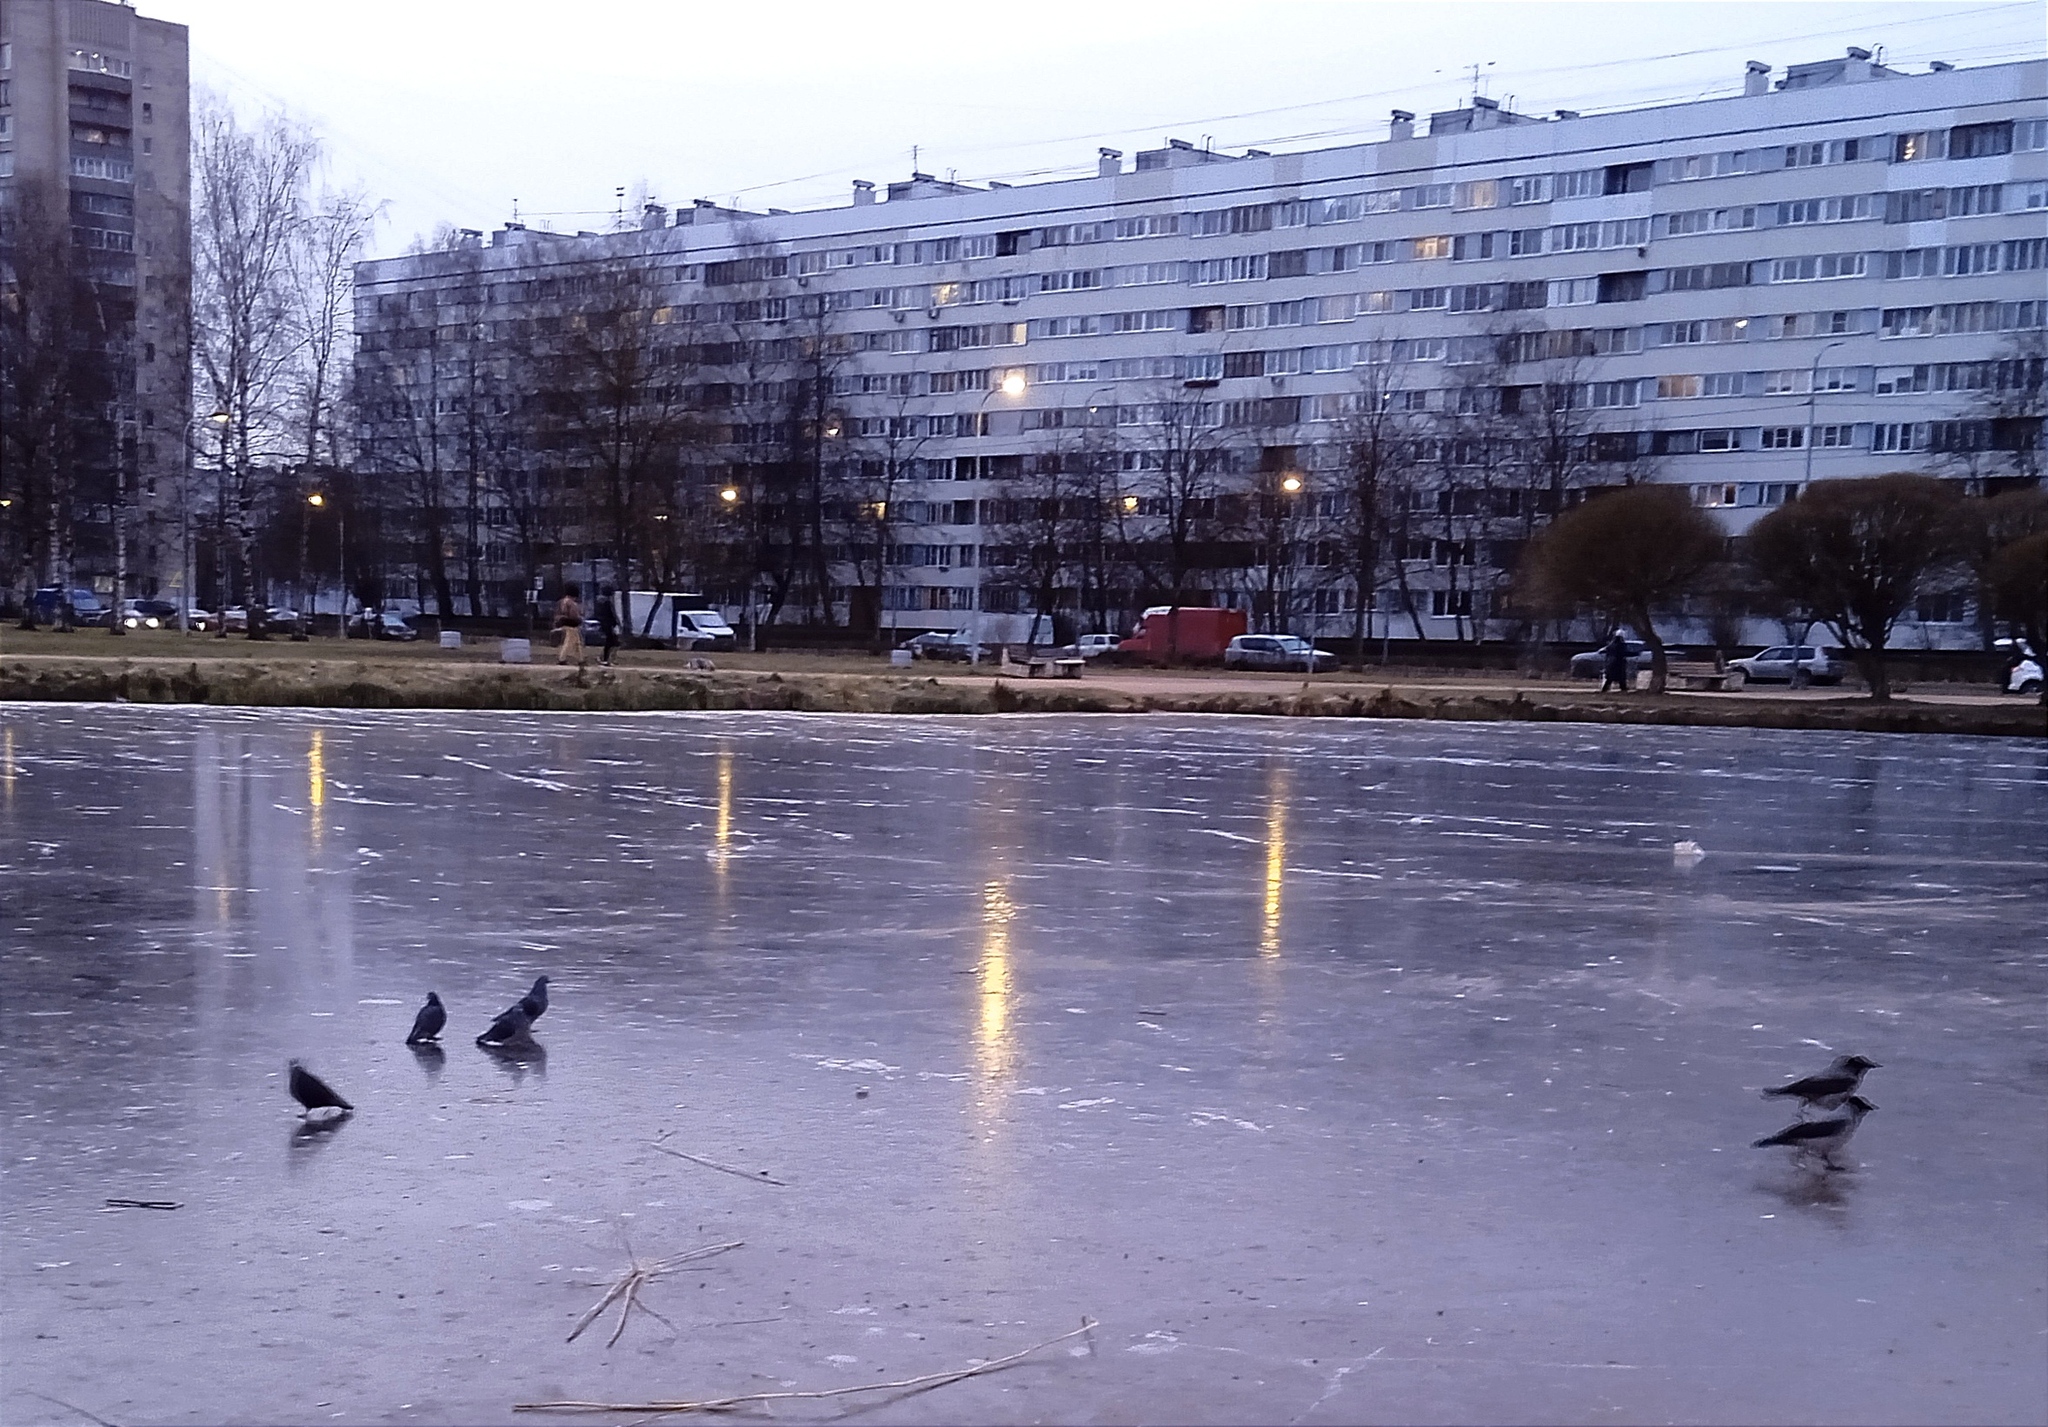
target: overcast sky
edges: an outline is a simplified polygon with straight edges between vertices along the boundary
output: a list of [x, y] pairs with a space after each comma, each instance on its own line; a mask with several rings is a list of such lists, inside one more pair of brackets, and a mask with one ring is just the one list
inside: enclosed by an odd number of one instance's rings
[[323, 136], [337, 177], [359, 183], [390, 205], [375, 249], [393, 253], [442, 222], [488, 230], [512, 215], [565, 230], [610, 226], [619, 186], [672, 205], [704, 197], [754, 208], [844, 204], [852, 179], [899, 180], [913, 168], [966, 181], [1023, 181], [1092, 171], [1096, 147], [1153, 148], [1169, 135], [1226, 149], [1315, 147], [1384, 136], [1388, 108], [1452, 108], [1479, 91], [1529, 113], [1622, 107], [1738, 92], [1745, 59], [1783, 65], [1834, 56], [1855, 43], [1911, 70], [1941, 58], [1965, 66], [2041, 55], [2045, 44], [2041, 0], [1892, 3], [1365, 3], [1033, 3], [702, 4], [668, 0], [135, 0], [142, 13], [190, 25], [195, 80], [246, 109], [282, 108]]

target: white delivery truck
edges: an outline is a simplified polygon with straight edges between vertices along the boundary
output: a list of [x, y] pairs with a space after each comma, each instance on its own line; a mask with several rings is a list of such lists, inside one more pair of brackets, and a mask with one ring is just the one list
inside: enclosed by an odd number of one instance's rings
[[684, 650], [730, 650], [736, 647], [736, 633], [720, 611], [700, 594], [630, 591], [630, 636], [652, 638], [665, 646]]

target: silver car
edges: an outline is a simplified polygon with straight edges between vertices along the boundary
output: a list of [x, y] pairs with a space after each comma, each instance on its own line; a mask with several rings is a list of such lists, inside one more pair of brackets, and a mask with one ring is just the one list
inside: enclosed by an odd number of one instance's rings
[[1308, 670], [1312, 658], [1314, 672], [1335, 670], [1338, 657], [1331, 652], [1313, 648], [1306, 640], [1290, 635], [1238, 635], [1231, 640], [1224, 653], [1223, 661], [1226, 668], [1237, 669]]
[[1732, 686], [1739, 688], [1751, 683], [1785, 683], [1797, 688], [1812, 684], [1830, 685], [1839, 683], [1843, 675], [1843, 669], [1830, 658], [1825, 650], [1814, 646], [1774, 646], [1749, 657], [1730, 661]]

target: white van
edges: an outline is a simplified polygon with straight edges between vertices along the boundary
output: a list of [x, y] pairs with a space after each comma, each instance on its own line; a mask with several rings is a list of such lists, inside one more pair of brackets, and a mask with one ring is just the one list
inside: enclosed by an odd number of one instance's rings
[[667, 646], [685, 650], [703, 649], [732, 650], [736, 643], [735, 632], [720, 612], [700, 594], [659, 594], [653, 591], [631, 591], [631, 636], [639, 637], [644, 630], [647, 636]]

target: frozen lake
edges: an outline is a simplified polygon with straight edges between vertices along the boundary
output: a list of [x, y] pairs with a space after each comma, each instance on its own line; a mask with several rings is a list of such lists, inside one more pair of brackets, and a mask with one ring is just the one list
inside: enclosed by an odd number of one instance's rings
[[[773, 1420], [1203, 1422], [2041, 1422], [2048, 1414], [2048, 748], [2032, 742], [1630, 728], [1235, 720], [398, 714], [0, 707], [0, 928], [4, 957], [0, 1422], [153, 1423], [508, 1421], [516, 1401], [701, 1397], [889, 1381], [1011, 1353], [1096, 1317], [1099, 1328], [1010, 1369], [916, 1395], [779, 1402]], [[1792, 1118], [1756, 1090], [1855, 1050], [1879, 1061], [1849, 1174], [1810, 1176], [1748, 1143]], [[612, 1320], [563, 1340], [628, 1263], [737, 1239], [745, 1246], [655, 1280], [615, 1348]], [[541, 972], [555, 978], [538, 1054], [493, 1057], [470, 1039]], [[338, 1130], [306, 1134], [282, 1082], [296, 1054], [359, 1107]], [[452, 1009], [442, 1057], [400, 1043], [427, 989]], [[104, 1207], [108, 1197], [178, 1202], [177, 1210]]]

